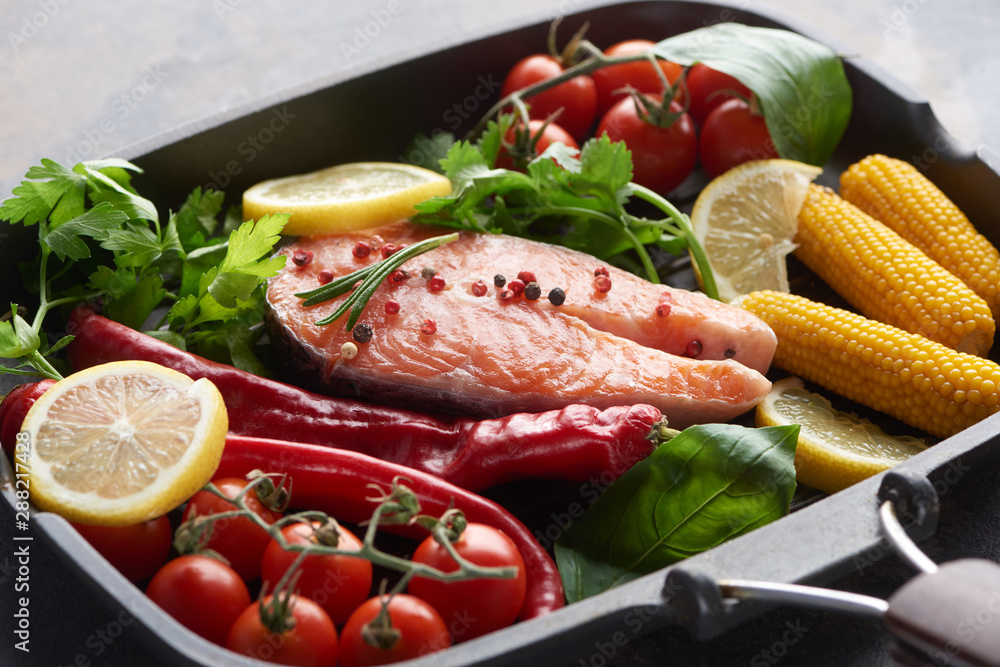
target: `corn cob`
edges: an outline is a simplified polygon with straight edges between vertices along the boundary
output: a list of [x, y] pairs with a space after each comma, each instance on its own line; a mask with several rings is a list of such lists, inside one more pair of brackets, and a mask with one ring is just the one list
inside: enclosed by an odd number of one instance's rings
[[995, 324], [988, 305], [961, 281], [893, 231], [842, 199], [830, 189], [813, 184], [799, 213], [795, 255], [800, 259], [836, 292], [865, 316], [926, 337], [960, 351], [985, 356], [994, 342]]
[[774, 365], [856, 402], [882, 412], [935, 436], [948, 437], [1000, 410], [1000, 365], [973, 355], [959, 352], [920, 336], [851, 312], [811, 301], [801, 296], [771, 291], [758, 291], [742, 297], [741, 306], [770, 325], [778, 339]]
[[867, 157], [847, 169], [840, 177], [841, 196], [892, 229], [960, 279], [987, 302], [995, 319], [1000, 318], [1000, 253], [994, 245], [976, 230], [959, 208], [927, 178], [909, 163], [877, 154]]

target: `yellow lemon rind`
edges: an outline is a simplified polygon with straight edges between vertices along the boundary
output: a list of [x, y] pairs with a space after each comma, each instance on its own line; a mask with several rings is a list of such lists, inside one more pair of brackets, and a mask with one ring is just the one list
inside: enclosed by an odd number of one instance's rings
[[[150, 362], [138, 361], [122, 361], [99, 365], [75, 373], [46, 391], [29, 410], [21, 427], [31, 446], [29, 458], [29, 485], [31, 500], [38, 509], [57, 513], [71, 521], [87, 524], [111, 526], [131, 525], [162, 516], [180, 505], [205, 485], [212, 477], [220, 462], [228, 429], [228, 419], [223, 398], [217, 387], [207, 379], [194, 380], [181, 373]], [[85, 493], [68, 489], [55, 481], [50, 472], [50, 464], [40, 457], [35, 446], [38, 431], [50, 408], [65, 393], [58, 387], [76, 387], [113, 373], [132, 374], [145, 372], [151, 373], [196, 397], [202, 409], [194, 432], [198, 435], [196, 446], [190, 446], [175, 464], [161, 471], [156, 480], [138, 493], [116, 499], [99, 498], [93, 491]]]

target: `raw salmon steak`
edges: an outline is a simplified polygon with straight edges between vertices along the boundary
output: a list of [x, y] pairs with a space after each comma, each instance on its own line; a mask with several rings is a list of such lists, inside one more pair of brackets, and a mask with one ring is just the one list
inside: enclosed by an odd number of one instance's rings
[[[409, 244], [450, 231], [405, 222], [362, 232], [323, 237], [303, 237], [281, 251], [289, 258], [285, 269], [269, 281], [267, 322], [272, 340], [289, 362], [283, 365], [296, 382], [327, 394], [361, 396], [374, 401], [434, 410], [493, 416], [523, 411], [539, 412], [577, 402], [602, 407], [643, 403], [658, 407], [675, 429], [696, 423], [726, 421], [750, 409], [765, 396], [771, 385], [764, 376], [777, 344], [772, 330], [752, 314], [693, 292], [657, 285], [571, 249], [509, 236], [462, 232], [459, 239], [413, 258], [402, 267], [408, 276], [400, 282], [385, 281], [375, 292], [358, 322], [371, 326], [372, 338], [360, 343], [345, 328], [346, 317], [323, 327], [314, 323], [334, 311], [346, 296], [305, 308], [297, 294], [318, 287], [322, 270], [339, 277], [381, 260], [381, 246]], [[532, 271], [542, 295], [533, 301], [525, 293], [505, 300], [493, 279], [498, 274], [513, 282], [521, 271]], [[605, 268], [612, 289], [604, 293], [595, 288], [595, 270]], [[558, 286], [566, 295], [561, 306], [550, 302], [547, 295]], [[367, 257], [357, 258], [352, 249], [361, 241], [373, 249]], [[341, 353], [345, 342], [357, 347], [356, 357]], [[421, 275], [431, 266], [439, 280], [435, 284]], [[485, 294], [477, 295], [473, 284], [485, 283]], [[385, 307], [390, 300], [398, 304], [398, 313]], [[300, 265], [291, 260], [297, 250], [300, 257]]]

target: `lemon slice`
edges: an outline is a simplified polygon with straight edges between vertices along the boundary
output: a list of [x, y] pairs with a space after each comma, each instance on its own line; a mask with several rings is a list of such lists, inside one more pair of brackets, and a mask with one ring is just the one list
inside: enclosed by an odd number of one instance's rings
[[210, 480], [220, 461], [228, 427], [228, 418], [222, 396], [214, 384], [205, 379], [195, 381], [178, 372], [148, 361], [120, 361], [92, 367], [65, 378], [49, 388], [27, 412], [19, 439], [30, 445], [30, 499], [41, 509], [55, 512], [72, 521], [96, 525], [130, 525], [160, 516], [180, 505]]
[[691, 222], [695, 236], [705, 250], [719, 290], [720, 299], [727, 302], [754, 291], [767, 289], [789, 292], [786, 263], [786, 257], [795, 247], [793, 240], [797, 230], [797, 218], [807, 193], [808, 185], [822, 172], [821, 168], [790, 160], [776, 159], [749, 162], [736, 167], [714, 179], [699, 194], [691, 214]]
[[282, 233], [295, 236], [332, 234], [375, 227], [407, 218], [415, 212], [414, 205], [431, 198], [451, 194], [451, 183], [445, 176], [424, 168], [400, 163], [364, 162], [339, 165], [315, 172], [264, 181], [248, 189], [243, 196], [243, 219], [257, 219], [265, 214], [290, 213], [290, 218]]
[[828, 493], [833, 493], [889, 468], [927, 449], [927, 443], [915, 437], [889, 435], [869, 420], [833, 408], [829, 400], [805, 389], [802, 380], [796, 377], [789, 377], [774, 383], [769, 394], [756, 408], [756, 425], [761, 426], [800, 424], [800, 430], [795, 459], [797, 478], [799, 482]]

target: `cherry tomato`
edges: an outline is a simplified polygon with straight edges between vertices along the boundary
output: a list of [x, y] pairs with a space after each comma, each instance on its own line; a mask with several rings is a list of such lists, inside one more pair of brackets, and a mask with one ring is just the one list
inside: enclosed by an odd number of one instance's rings
[[133, 582], [143, 581], [151, 576], [166, 562], [172, 544], [173, 532], [169, 519], [165, 516], [142, 523], [119, 527], [82, 525], [73, 523], [74, 528], [105, 558], [128, 579]]
[[715, 109], [709, 115], [702, 129], [699, 148], [702, 166], [708, 176], [714, 178], [735, 166], [752, 160], [771, 159], [779, 157], [766, 125], [764, 117], [752, 112], [750, 105], [740, 99], [731, 99]]
[[375, 597], [366, 601], [351, 615], [341, 632], [340, 645], [340, 667], [362, 667], [374, 665], [382, 665], [418, 657], [450, 647], [451, 643], [445, 623], [431, 605], [420, 599], [406, 594], [397, 594], [387, 603], [392, 627], [400, 632], [398, 640], [387, 649], [370, 645], [362, 635], [362, 628], [378, 615], [387, 596]]
[[[533, 153], [529, 155], [514, 157], [505, 147], [501, 148], [496, 164], [497, 167], [507, 169], [523, 169], [530, 160], [544, 152], [553, 143], [561, 143], [573, 149], [579, 150], [579, 146], [573, 137], [560, 126], [554, 123], [549, 123], [539, 136], [539, 132], [544, 124], [543, 120], [529, 120], [529, 133], [532, 138], [537, 137]], [[516, 141], [517, 127], [511, 127], [505, 135], [504, 142], [516, 148]]]
[[[597, 94], [593, 79], [585, 75], [581, 75], [525, 100], [529, 107], [529, 116], [534, 119], [545, 119], [562, 109], [555, 121], [579, 141], [584, 139], [590, 131], [596, 118], [597, 102]], [[501, 89], [502, 97], [558, 75], [563, 71], [563, 67], [555, 57], [538, 54], [522, 59], [508, 72]]]
[[[306, 556], [299, 567], [300, 575], [296, 585], [297, 593], [319, 604], [327, 613], [335, 624], [342, 624], [357, 607], [369, 597], [372, 584], [372, 567], [370, 561], [360, 558], [338, 555], [317, 555]], [[277, 541], [272, 540], [264, 552], [261, 569], [261, 577], [268, 590], [274, 590], [282, 576], [298, 557], [298, 552], [283, 550]], [[295, 523], [282, 529], [282, 534], [290, 543], [303, 545], [314, 543], [311, 539], [318, 524]], [[349, 531], [340, 527], [338, 549], [357, 550], [361, 548], [361, 541]]]
[[256, 602], [246, 608], [235, 621], [228, 635], [226, 646], [229, 650], [267, 662], [304, 667], [329, 667], [337, 663], [338, 641], [335, 626], [323, 609], [311, 600], [292, 595], [289, 600], [290, 613], [294, 623], [293, 628], [281, 633], [273, 632], [261, 622], [261, 605], [271, 605], [274, 596], [266, 596], [263, 601]]
[[[592, 73], [598, 97], [598, 116], [603, 116], [617, 101], [629, 95], [624, 89], [628, 84], [639, 92], [654, 95], [662, 95], [665, 89], [663, 83], [654, 66], [649, 61], [638, 61], [603, 67]], [[643, 52], [654, 46], [654, 41], [635, 39], [618, 43], [603, 51], [608, 56], [625, 56]], [[683, 67], [675, 63], [659, 60], [658, 64], [669, 83], [673, 84], [680, 76]]]
[[[432, 604], [449, 627], [454, 642], [465, 641], [511, 625], [518, 617], [525, 597], [526, 583], [525, 565], [521, 555], [513, 541], [501, 531], [485, 524], [469, 523], [453, 546], [460, 556], [477, 565], [493, 567], [513, 566], [518, 568], [517, 576], [507, 579], [482, 578], [455, 582], [446, 582], [416, 576], [408, 584], [408, 592]], [[414, 562], [423, 563], [445, 572], [457, 570], [458, 564], [433, 537], [428, 537], [419, 545], [412, 558]]]
[[146, 592], [148, 597], [183, 625], [203, 637], [219, 645], [225, 645], [230, 629], [237, 618], [250, 604], [251, 600], [246, 584], [232, 568], [216, 559], [199, 555], [185, 555], [168, 562], [150, 580]]
[[728, 100], [735, 98], [732, 94], [716, 91], [733, 91], [748, 99], [751, 94], [750, 89], [733, 77], [700, 63], [691, 67], [686, 78], [686, 84], [690, 99], [688, 111], [694, 120], [700, 125], [704, 124], [710, 112]]
[[[247, 518], [239, 517], [221, 519], [212, 523], [212, 531], [206, 546], [223, 556], [244, 580], [252, 580], [260, 575], [260, 565], [262, 556], [271, 539], [268, 532]], [[207, 491], [198, 491], [188, 503], [183, 516], [185, 521], [195, 515], [203, 516], [236, 510], [236, 506]], [[263, 505], [255, 492], [251, 491], [245, 497], [247, 506], [269, 524], [280, 518], [281, 513], [272, 511]], [[247, 480], [239, 478], [222, 478], [211, 481], [228, 498], [235, 498], [247, 484]]]
[[[597, 129], [596, 136], [607, 134], [612, 141], [623, 141], [632, 153], [633, 169], [633, 181], [661, 194], [666, 194], [681, 184], [693, 170], [697, 157], [697, 139], [694, 125], [687, 113], [681, 113], [669, 127], [660, 127], [644, 121], [638, 114], [635, 101], [628, 97], [616, 103], [602, 119]], [[683, 108], [676, 102], [671, 102], [669, 109], [671, 113], [679, 113]]]

